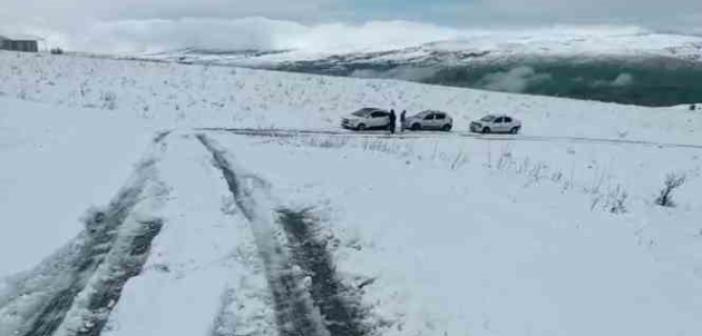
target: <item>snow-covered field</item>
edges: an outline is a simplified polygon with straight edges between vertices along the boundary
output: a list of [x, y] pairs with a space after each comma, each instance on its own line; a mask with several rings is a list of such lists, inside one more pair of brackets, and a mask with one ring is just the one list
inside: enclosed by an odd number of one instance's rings
[[[702, 114], [684, 109], [659, 109], [475, 91], [391, 81], [332, 78], [241, 69], [8, 53], [0, 53], [0, 280], [0, 328], [0, 335], [75, 335], [77, 330], [105, 335], [290, 335], [296, 332], [311, 335], [693, 335], [702, 333], [702, 200]], [[416, 111], [430, 107], [449, 111], [456, 119], [455, 134], [427, 133], [391, 136], [379, 133], [334, 132], [340, 116], [365, 105]], [[490, 112], [512, 113], [525, 121], [523, 136], [468, 137], [464, 132], [470, 120]], [[676, 207], [666, 208], [653, 204], [669, 173], [687, 178], [672, 194]], [[221, 128], [253, 128], [245, 132]]]
[[384, 80], [364, 80], [209, 66], [190, 66], [175, 64], [125, 61], [35, 54], [24, 54], [1, 52], [0, 57], [0, 96], [69, 107], [85, 107], [120, 111], [140, 119], [140, 124], [168, 128], [187, 127], [230, 127], [308, 129], [336, 129], [341, 116], [366, 106], [406, 110], [411, 114], [428, 108], [443, 110], [453, 114], [457, 130], [467, 130], [470, 121], [490, 113], [508, 113], [525, 120], [524, 135], [531, 136], [580, 137], [699, 144], [702, 137], [702, 120], [694, 110], [683, 113], [673, 108], [654, 109], [584, 101], [498, 93]]

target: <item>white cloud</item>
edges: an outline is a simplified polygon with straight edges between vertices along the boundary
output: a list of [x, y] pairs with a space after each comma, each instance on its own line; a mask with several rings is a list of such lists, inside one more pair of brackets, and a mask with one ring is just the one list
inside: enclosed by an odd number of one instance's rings
[[524, 18], [561, 18], [567, 21], [591, 20], [596, 19], [601, 22], [638, 19], [674, 19], [674, 16], [689, 15], [690, 13], [702, 11], [702, 2], [697, 0], [669, 0], [665, 1], [655, 0], [590, 0], [586, 1], [576, 0], [482, 0], [477, 2], [461, 6], [478, 11], [487, 11], [507, 15], [516, 18], [520, 16]]
[[74, 37], [68, 41], [68, 47], [72, 49], [103, 52], [131, 53], [138, 52], [152, 52], [188, 48], [215, 49], [275, 49], [285, 46], [289, 40], [304, 32], [307, 28], [297, 23], [256, 18], [248, 18], [236, 20], [205, 19], [159, 20], [137, 20], [95, 23], [87, 34], [69, 34]]
[[[317, 21], [325, 11], [329, 11], [337, 0], [296, 0], [292, 6], [288, 0], [103, 0], [0, 0], [0, 34], [32, 34], [46, 37], [55, 43], [74, 45], [93, 44], [103, 45], [101, 41], [90, 40], [94, 38], [119, 38], [116, 42], [121, 49], [134, 46], [149, 39], [140, 29], [161, 29], [155, 35], [164, 34], [168, 31], [188, 34], [192, 37], [202, 32], [198, 26], [223, 28], [222, 22], [238, 21], [242, 18], [261, 16], [302, 22]], [[127, 34], [136, 37], [139, 41], [123, 41]], [[192, 33], [187, 33], [186, 29], [193, 29]], [[117, 33], [110, 37], [110, 32]], [[249, 32], [253, 29], [244, 29]]]
[[381, 45], [385, 49], [401, 48], [434, 41], [451, 39], [461, 37], [464, 32], [455, 29], [440, 27], [435, 25], [402, 21], [387, 21], [385, 22], [370, 22], [360, 25], [338, 24], [326, 24], [311, 26], [302, 34], [290, 41], [290, 48], [314, 51], [337, 50], [349, 51], [354, 50], [363, 50], [367, 48], [376, 48]]
[[[70, 25], [52, 26], [40, 20], [36, 21], [11, 22], [3, 20], [8, 15], [0, 10], [0, 34], [28, 34], [45, 38], [47, 47], [59, 46], [68, 50], [107, 53], [144, 53], [175, 50], [187, 48], [226, 50], [258, 49], [275, 50], [299, 50], [298, 56], [304, 58], [306, 51], [317, 56], [319, 52], [340, 53], [359, 51], [378, 51], [411, 47], [430, 42], [453, 41], [441, 45], [449, 51], [454, 41], [460, 49], [471, 48], [496, 49], [509, 47], [534, 48], [551, 43], [585, 40], [591, 43], [568, 44], [563, 47], [578, 49], [607, 51], [608, 46], [619, 50], [622, 46], [611, 41], [638, 41], [644, 44], [630, 47], [647, 48], [664, 44], [668, 35], [659, 35], [644, 39], [636, 37], [649, 34], [651, 30], [635, 26], [592, 25], [582, 26], [557, 25], [517, 29], [461, 29], [444, 27], [432, 24], [403, 21], [375, 21], [359, 24], [338, 23], [326, 24], [304, 24], [292, 21], [274, 20], [258, 17], [236, 19], [200, 18], [130, 20], [81, 20]], [[610, 41], [601, 45], [596, 41]]]
[[520, 66], [512, 69], [508, 71], [492, 73], [487, 75], [479, 81], [478, 86], [487, 89], [492, 90], [512, 92], [518, 93], [523, 92], [531, 85], [552, 79], [551, 75], [543, 73], [537, 73], [533, 68], [526, 66]]
[[633, 75], [626, 73], [621, 73], [616, 79], [612, 81], [611, 85], [617, 87], [622, 87], [629, 86], [634, 83], [634, 79]]
[[[0, 0], [0, 33], [34, 34], [46, 37], [54, 44], [60, 44], [73, 49], [105, 51], [138, 51], [190, 46], [208, 48], [298, 48], [312, 50], [336, 47], [345, 49], [384, 44], [403, 46], [415, 42], [450, 39], [462, 34], [458, 29], [443, 28], [436, 25], [481, 28], [537, 26], [560, 24], [627, 24], [681, 32], [702, 34], [702, 0], [588, 0], [491, 0], [416, 2], [405, 8], [379, 10], [377, 6], [349, 0], [197, 0]], [[421, 24], [390, 20], [413, 20], [431, 21], [435, 24]], [[333, 23], [352, 19], [363, 24]], [[281, 21], [258, 19], [241, 19], [247, 17], [266, 17]]]
[[187, 18], [206, 18], [233, 19], [256, 16], [314, 24], [337, 22], [350, 19], [363, 22], [379, 20], [416, 20], [447, 24], [455, 26], [545, 24], [583, 24], [624, 23], [648, 26], [693, 29], [699, 29], [699, 20], [702, 15], [702, 1], [698, 0], [529, 0], [473, 0], [469, 1], [443, 0], [420, 2], [413, 1], [405, 7], [397, 0], [398, 8], [370, 5], [368, 1], [342, 0], [196, 0], [0, 0], [0, 24], [39, 23], [54, 29], [70, 27], [85, 27], [85, 21], [176, 20]]
[[19, 31], [47, 38], [49, 46], [58, 45], [70, 50], [116, 53], [135, 53], [164, 51], [188, 48], [230, 50], [253, 49], [273, 49], [280, 50], [295, 49], [313, 52], [320, 51], [346, 51], [365, 50], [369, 48], [400, 48], [438, 40], [451, 39], [461, 36], [462, 31], [425, 24], [400, 21], [372, 22], [357, 25], [347, 24], [330, 24], [304, 25], [296, 22], [272, 20], [258, 17], [238, 19], [189, 18], [174, 20], [134, 20], [85, 22], [81, 27], [75, 27], [59, 30], [36, 29], [29, 25], [16, 26], [8, 30]]
[[592, 87], [605, 87], [622, 88], [633, 85], [635, 82], [635, 78], [632, 74], [626, 73], [620, 73], [615, 79], [611, 80], [597, 80], [592, 83]]
[[0, 0], [0, 6], [5, 12], [11, 13], [22, 20], [30, 18], [40, 18], [68, 25], [72, 22], [81, 22], [85, 19], [105, 21], [160, 19], [174, 20], [189, 17], [234, 18], [253, 16], [264, 16], [276, 18], [297, 20], [317, 18], [320, 13], [333, 6], [336, 0], [296, 0], [292, 6], [289, 1], [281, 0], [146, 0]]

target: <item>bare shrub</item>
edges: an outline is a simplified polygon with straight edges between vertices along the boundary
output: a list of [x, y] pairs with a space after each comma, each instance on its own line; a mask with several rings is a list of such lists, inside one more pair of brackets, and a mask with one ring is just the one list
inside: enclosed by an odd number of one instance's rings
[[349, 140], [349, 138], [343, 137], [336, 138], [334, 137], [315, 137], [308, 139], [310, 141], [306, 141], [306, 144], [313, 147], [324, 148], [338, 148], [347, 147]]
[[463, 151], [461, 151], [456, 154], [450, 165], [450, 170], [455, 170], [463, 166], [469, 162], [468, 158]]
[[116, 107], [116, 100], [117, 98], [115, 93], [111, 91], [107, 91], [102, 93], [100, 99], [102, 102], [102, 107], [109, 110], [114, 110]]
[[528, 177], [530, 178], [530, 182], [533, 183], [539, 182], [541, 180], [545, 178], [544, 173], [548, 168], [548, 167], [545, 163], [541, 162], [539, 162], [530, 169], [528, 173]]
[[510, 169], [515, 163], [511, 152], [507, 151], [504, 151], [499, 158], [497, 162], [497, 169], [500, 170]]
[[605, 210], [611, 213], [615, 214], [619, 214], [626, 213], [627, 209], [625, 205], [626, 200], [628, 199], [628, 195], [627, 191], [623, 189], [619, 184], [614, 188], [610, 189], [606, 195], [604, 204]]
[[666, 176], [664, 185], [655, 201], [655, 204], [665, 207], [674, 207], [675, 205], [672, 199], [672, 192], [684, 184], [686, 180], [686, 174], [671, 173]]

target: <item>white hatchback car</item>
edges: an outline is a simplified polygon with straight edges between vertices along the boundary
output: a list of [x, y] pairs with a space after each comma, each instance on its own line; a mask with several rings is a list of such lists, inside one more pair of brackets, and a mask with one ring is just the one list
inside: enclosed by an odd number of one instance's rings
[[447, 113], [438, 111], [428, 110], [406, 118], [404, 122], [401, 126], [404, 129], [409, 129], [414, 131], [423, 130], [437, 130], [450, 131], [453, 126], [453, 120]]
[[370, 129], [388, 129], [390, 122], [390, 113], [384, 110], [376, 108], [364, 108], [342, 118], [341, 126], [346, 129], [358, 130], [360, 131]]
[[470, 124], [470, 131], [485, 134], [492, 133], [506, 133], [517, 134], [521, 129], [522, 125], [521, 121], [518, 120], [506, 115], [488, 115], [477, 121], [475, 121]]

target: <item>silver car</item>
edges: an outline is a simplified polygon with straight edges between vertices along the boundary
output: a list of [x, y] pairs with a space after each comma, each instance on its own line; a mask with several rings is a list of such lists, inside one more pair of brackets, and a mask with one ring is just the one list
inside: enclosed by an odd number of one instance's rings
[[488, 115], [470, 124], [470, 130], [473, 132], [486, 134], [491, 133], [506, 133], [517, 134], [521, 129], [522, 125], [521, 121], [506, 115]]
[[376, 108], [364, 108], [343, 117], [341, 122], [341, 126], [346, 129], [358, 130], [359, 131], [371, 129], [388, 129], [390, 122], [390, 112]]
[[450, 131], [453, 126], [453, 119], [447, 113], [439, 111], [427, 110], [406, 118], [401, 127], [404, 129], [409, 129], [414, 131], [423, 130], [435, 130]]

